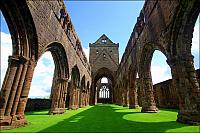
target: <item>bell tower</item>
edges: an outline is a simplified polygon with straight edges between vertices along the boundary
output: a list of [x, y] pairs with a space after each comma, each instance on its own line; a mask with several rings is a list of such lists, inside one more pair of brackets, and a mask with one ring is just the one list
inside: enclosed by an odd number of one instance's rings
[[[117, 70], [119, 63], [119, 50], [118, 52], [119, 43], [113, 43], [104, 33], [95, 43], [91, 43], [89, 44], [90, 50], [89, 61], [91, 66], [92, 82], [92, 88], [91, 93], [92, 91], [91, 98], [92, 98], [90, 101], [94, 102], [90, 104], [93, 104], [99, 102], [103, 102], [103, 103], [107, 102], [111, 103], [113, 99], [113, 86], [115, 74]], [[107, 83], [102, 82], [103, 78], [107, 78]], [[99, 90], [106, 90], [105, 92]], [[102, 89], [101, 87], [103, 86], [104, 88]]]

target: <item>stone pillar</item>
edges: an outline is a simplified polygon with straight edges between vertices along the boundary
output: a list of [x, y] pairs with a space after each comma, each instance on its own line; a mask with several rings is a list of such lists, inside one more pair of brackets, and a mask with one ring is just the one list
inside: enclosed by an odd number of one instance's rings
[[80, 95], [80, 91], [79, 87], [76, 91], [76, 95], [75, 106], [77, 110], [79, 107], [79, 101]]
[[144, 73], [143, 77], [141, 77], [141, 86], [142, 88], [140, 89], [144, 89], [144, 93], [146, 94], [143, 95], [142, 108], [141, 112], [158, 112], [158, 107], [157, 109], [156, 104], [154, 99], [153, 90], [153, 86], [150, 72], [145, 72], [147, 73]]
[[122, 88], [120, 86], [119, 91], [119, 105], [122, 106], [123, 104], [124, 98]]
[[129, 92], [126, 88], [125, 86], [124, 91], [124, 105], [122, 106], [127, 107], [129, 106]]
[[95, 97], [94, 95], [95, 101], [95, 105], [96, 105], [98, 101], [97, 102], [98, 92], [97, 93], [98, 89], [96, 87], [95, 89]]
[[17, 99], [18, 104], [16, 114], [17, 119], [22, 125], [27, 123], [25, 117], [24, 118], [24, 113], [26, 105], [28, 99], [28, 95], [30, 88], [32, 79], [35, 66], [35, 61], [31, 60], [29, 60], [29, 62], [25, 78], [24, 82], [20, 96], [19, 101]]
[[90, 97], [89, 104], [91, 105], [95, 105], [95, 88], [96, 90], [94, 83], [92, 82], [91, 86]]
[[134, 108], [132, 109], [139, 107], [138, 103], [137, 96], [136, 88], [130, 87], [129, 90], [129, 100], [130, 98], [129, 104], [129, 108], [131, 109]]
[[83, 103], [83, 107], [87, 106], [86, 105], [86, 92], [84, 92], [84, 96], [83, 100], [84, 98]]
[[19, 61], [18, 57], [13, 56], [9, 56], [8, 64], [8, 68], [6, 74], [2, 87], [1, 92], [1, 96], [0, 100], [1, 98], [0, 114], [2, 120], [5, 114], [6, 108], [8, 101], [10, 93], [11, 92], [12, 94], [11, 90], [15, 77], [15, 76], [19, 76], [17, 75], [15, 75], [18, 67]]
[[[1, 96], [0, 117], [0, 125], [10, 126], [17, 126], [17, 124], [13, 118], [15, 118], [16, 109], [18, 104], [17, 98], [19, 98], [24, 80], [27, 68], [27, 63], [26, 63], [28, 59], [22, 56], [9, 56], [9, 62], [7, 71], [2, 88], [1, 92]], [[16, 124], [11, 124], [14, 123]]]
[[90, 95], [91, 97], [90, 92], [88, 89], [87, 100], [87, 106], [89, 106], [90, 100]]
[[183, 123], [195, 125], [200, 125], [200, 90], [198, 82], [196, 77], [196, 73], [194, 68], [193, 59], [194, 58], [190, 53], [189, 55], [185, 55], [177, 56], [166, 62], [170, 65], [172, 72], [173, 82], [174, 82], [177, 88], [178, 95], [179, 101], [179, 110], [177, 118], [177, 121]]
[[115, 99], [116, 97], [116, 104], [119, 105], [120, 105], [120, 100], [121, 96], [120, 98], [120, 92], [119, 87], [117, 87], [116, 94]]
[[85, 91], [84, 96], [84, 107], [88, 105], [86, 104], [87, 102], [87, 93]]
[[53, 81], [54, 82], [52, 88], [52, 94], [51, 105], [51, 109], [49, 110], [49, 114], [55, 114], [59, 113], [57, 112], [59, 99], [61, 86], [60, 80], [58, 78], [54, 78]]
[[83, 101], [82, 96], [82, 89], [79, 94], [79, 98], [78, 105], [81, 109], [82, 107], [82, 99]]
[[76, 103], [75, 104], [76, 101], [76, 96], [77, 98], [76, 94], [77, 96], [76, 91], [77, 87], [76, 89], [75, 85], [72, 85], [72, 87], [70, 93], [70, 98], [69, 105], [69, 109], [76, 109], [76, 105], [75, 107]]
[[123, 89], [122, 90], [122, 106], [125, 106], [125, 101], [126, 97], [125, 99], [125, 93]]
[[67, 87], [66, 87], [68, 79], [66, 78], [55, 78], [53, 82], [54, 82], [52, 88], [53, 90], [52, 91], [53, 95], [52, 93], [52, 98], [51, 109], [49, 110], [49, 114], [61, 114], [65, 112], [65, 101], [66, 97]]
[[27, 72], [28, 66], [28, 62], [29, 64], [28, 59], [22, 58], [23, 66], [23, 68], [21, 74], [20, 80], [18, 86], [17, 93], [16, 91], [14, 102], [12, 107], [11, 116], [14, 116], [16, 114], [18, 103], [19, 103], [20, 95], [22, 91], [23, 85], [25, 81], [25, 77]]

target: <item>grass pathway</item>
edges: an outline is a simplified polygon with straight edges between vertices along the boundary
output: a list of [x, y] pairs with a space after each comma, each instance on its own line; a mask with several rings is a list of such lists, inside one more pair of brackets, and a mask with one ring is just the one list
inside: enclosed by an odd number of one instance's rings
[[99, 104], [97, 105], [79, 109], [77, 110], [67, 110], [65, 114], [61, 115], [47, 115], [48, 111], [44, 111], [30, 112], [26, 113], [26, 117], [29, 122], [27, 126], [15, 129], [2, 131], [3, 132], [50, 132], [102, 132], [194, 132], [199, 132], [199, 126], [190, 126], [182, 124], [176, 122], [177, 110], [163, 109], [158, 113], [141, 113], [139, 109], [129, 109], [125, 107], [109, 104]]

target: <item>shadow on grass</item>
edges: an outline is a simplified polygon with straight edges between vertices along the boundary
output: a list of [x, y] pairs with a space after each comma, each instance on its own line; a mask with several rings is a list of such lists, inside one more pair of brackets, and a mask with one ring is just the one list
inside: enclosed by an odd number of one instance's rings
[[142, 114], [141, 112], [137, 112], [137, 111], [133, 112], [133, 110], [124, 111], [123, 112], [124, 108], [119, 106], [119, 108], [114, 105], [109, 105], [111, 106], [105, 105], [106, 106], [101, 105], [97, 105], [84, 111], [80, 113], [62, 121], [52, 126], [40, 131], [41, 132], [93, 132], [164, 132], [169, 129], [174, 129], [183, 127], [188, 125], [178, 123], [174, 120], [175, 121], [154, 122], [153, 121], [153, 120], [149, 122], [140, 122], [132, 120], [128, 120], [124, 119], [124, 116], [133, 114], [134, 115], [138, 114]]
[[158, 108], [161, 110], [173, 112], [178, 112], [178, 109], [174, 109], [162, 108]]
[[49, 115], [48, 112], [50, 110], [47, 109], [45, 110], [35, 111], [25, 112], [25, 115]]

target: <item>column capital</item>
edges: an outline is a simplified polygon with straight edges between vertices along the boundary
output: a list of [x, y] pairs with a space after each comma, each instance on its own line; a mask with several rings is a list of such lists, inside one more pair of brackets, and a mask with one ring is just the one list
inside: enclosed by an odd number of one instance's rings
[[18, 63], [23, 64], [25, 63], [30, 59], [24, 56], [21, 56], [15, 55], [13, 56], [9, 56], [8, 58], [8, 62], [11, 63]]
[[68, 80], [68, 78], [57, 78], [58, 81], [63, 82], [67, 82]]

